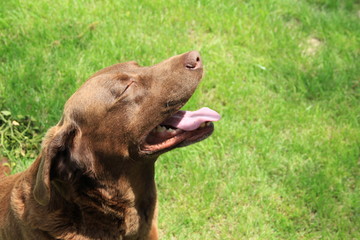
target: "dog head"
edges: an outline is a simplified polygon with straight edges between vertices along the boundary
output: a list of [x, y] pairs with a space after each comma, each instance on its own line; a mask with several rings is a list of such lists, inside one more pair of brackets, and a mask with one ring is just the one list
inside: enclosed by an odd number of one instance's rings
[[212, 121], [218, 121], [219, 115], [215, 112], [206, 108], [194, 112], [178, 111], [191, 97], [202, 77], [203, 71], [202, 61], [198, 52], [194, 51], [175, 56], [151, 67], [142, 67], [134, 62], [120, 63], [101, 70], [88, 79], [70, 98], [65, 105], [64, 111], [61, 121], [54, 127], [49, 130], [43, 143], [40, 166], [38, 170], [34, 192], [35, 198], [43, 205], [47, 204], [50, 198], [51, 182], [64, 182], [69, 181], [80, 171], [89, 171], [95, 174], [110, 174], [118, 169], [117, 166], [127, 161], [135, 162], [139, 164], [150, 161], [154, 161], [160, 154], [177, 147], [185, 146], [204, 139], [212, 133], [213, 129]]

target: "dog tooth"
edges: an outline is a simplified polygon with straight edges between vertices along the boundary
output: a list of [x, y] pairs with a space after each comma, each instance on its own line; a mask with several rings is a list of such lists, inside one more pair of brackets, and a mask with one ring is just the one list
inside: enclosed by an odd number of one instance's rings
[[205, 127], [205, 123], [201, 123], [200, 128], [201, 128]]
[[174, 130], [175, 129], [169, 128], [165, 131], [170, 132], [176, 131]]
[[206, 126], [210, 126], [211, 124], [211, 122], [206, 122]]
[[164, 132], [166, 129], [166, 127], [160, 126], [159, 127], [158, 132]]

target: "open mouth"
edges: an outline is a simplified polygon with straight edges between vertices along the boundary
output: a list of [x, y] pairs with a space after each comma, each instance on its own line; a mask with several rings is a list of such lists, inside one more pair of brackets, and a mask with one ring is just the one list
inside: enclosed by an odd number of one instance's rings
[[144, 143], [141, 148], [144, 152], [151, 154], [151, 153], [167, 151], [176, 147], [183, 147], [202, 140], [210, 136], [214, 129], [213, 122], [220, 120], [220, 115], [215, 111], [208, 108], [202, 108], [196, 111], [179, 111], [174, 114], [163, 122], [155, 127], [147, 136]]

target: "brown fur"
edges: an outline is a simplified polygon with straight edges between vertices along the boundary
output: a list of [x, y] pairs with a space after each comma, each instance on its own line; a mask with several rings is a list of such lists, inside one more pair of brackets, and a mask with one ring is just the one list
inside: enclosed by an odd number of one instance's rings
[[[62, 118], [57, 125], [49, 129], [43, 141], [41, 153], [30, 167], [22, 173], [0, 177], [0, 240], [48, 240], [52, 239], [79, 240], [101, 239], [106, 240], [153, 240], [158, 239], [157, 227], [156, 190], [154, 179], [154, 164], [157, 158], [163, 152], [145, 152], [141, 147], [147, 134], [155, 127], [185, 104], [193, 93], [202, 76], [202, 68], [188, 70], [185, 66], [191, 60], [188, 52], [171, 58], [151, 67], [141, 67], [134, 62], [122, 63], [105, 68], [94, 75], [67, 101]], [[0, 164], [0, 174], [10, 170]]]

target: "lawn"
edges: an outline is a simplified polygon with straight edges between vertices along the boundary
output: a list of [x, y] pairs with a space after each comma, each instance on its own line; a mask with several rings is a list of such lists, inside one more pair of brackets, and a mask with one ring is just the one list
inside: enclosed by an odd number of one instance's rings
[[159, 224], [161, 239], [360, 239], [360, 10], [358, 0], [301, 0], [187, 1], [160, 0], [152, 1], [74, 1], [64, 0], [44, 1], [9, 0], [0, 2], [0, 131], [0, 154], [9, 158], [16, 173], [31, 164], [39, 150], [41, 138], [49, 127], [55, 125], [60, 118], [65, 101], [91, 74], [104, 67], [118, 62], [135, 60], [142, 65], [152, 65], [173, 55], [195, 49], [202, 53], [206, 73], [197, 91], [184, 109], [191, 110], [206, 106], [216, 110], [222, 115], [222, 120], [215, 124], [215, 132], [210, 138], [200, 143], [170, 152], [160, 157], [156, 165], [156, 176], [159, 198]]

